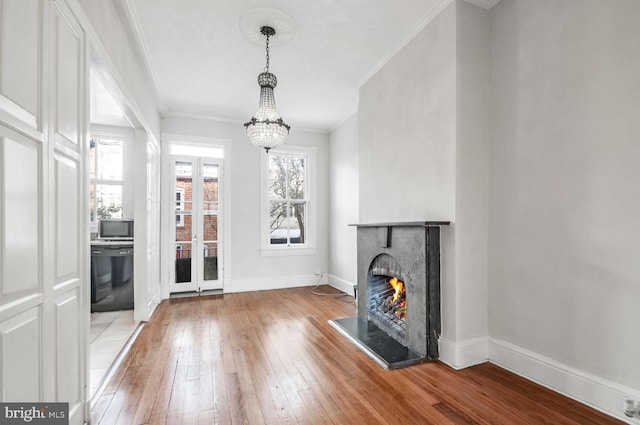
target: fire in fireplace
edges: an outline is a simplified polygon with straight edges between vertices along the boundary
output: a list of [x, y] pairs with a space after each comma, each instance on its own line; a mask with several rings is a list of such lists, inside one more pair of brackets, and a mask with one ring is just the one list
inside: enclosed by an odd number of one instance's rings
[[407, 314], [406, 289], [403, 281], [394, 276], [378, 275], [371, 274], [368, 276], [369, 282], [369, 319], [375, 323], [382, 329], [386, 330], [388, 334], [402, 344], [406, 344], [406, 322]]
[[392, 277], [387, 282], [393, 291], [393, 293], [386, 297], [383, 296], [388, 293], [389, 289], [385, 290], [383, 289], [384, 294], [381, 298], [379, 303], [377, 303], [377, 310], [385, 314], [389, 315], [396, 320], [400, 322], [406, 319], [406, 293], [403, 282], [396, 277]]

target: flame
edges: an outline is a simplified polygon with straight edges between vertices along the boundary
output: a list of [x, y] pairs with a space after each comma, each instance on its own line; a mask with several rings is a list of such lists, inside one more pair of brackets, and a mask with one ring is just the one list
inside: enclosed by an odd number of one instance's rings
[[402, 281], [400, 281], [395, 277], [394, 277], [390, 279], [388, 283], [393, 287], [395, 291], [393, 295], [392, 302], [396, 301], [404, 292], [404, 285]]

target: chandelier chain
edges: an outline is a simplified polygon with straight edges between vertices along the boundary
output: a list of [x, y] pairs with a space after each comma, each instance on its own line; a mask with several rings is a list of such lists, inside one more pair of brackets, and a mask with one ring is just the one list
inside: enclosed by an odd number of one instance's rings
[[269, 72], [269, 59], [270, 61], [269, 52], [269, 42], [270, 34], [267, 34], [266, 37], [266, 61], [265, 72]]

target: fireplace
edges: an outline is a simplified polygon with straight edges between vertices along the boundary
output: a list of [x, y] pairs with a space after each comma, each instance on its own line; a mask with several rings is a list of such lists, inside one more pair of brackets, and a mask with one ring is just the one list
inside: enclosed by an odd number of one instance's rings
[[441, 326], [440, 301], [440, 227], [450, 222], [424, 222], [385, 223], [357, 225], [358, 291], [358, 317], [333, 320], [332, 325], [351, 340], [384, 367], [389, 369], [405, 366], [426, 360], [439, 358], [438, 343]]

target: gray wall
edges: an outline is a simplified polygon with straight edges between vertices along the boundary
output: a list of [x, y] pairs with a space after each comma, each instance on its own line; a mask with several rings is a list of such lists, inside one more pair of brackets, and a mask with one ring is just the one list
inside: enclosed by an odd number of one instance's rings
[[[489, 168], [489, 112], [489, 12], [464, 1], [458, 1], [456, 28], [457, 81], [456, 92], [457, 101], [456, 120], [456, 188], [455, 221], [452, 230], [455, 234], [456, 324], [455, 337], [456, 341], [466, 341], [487, 335], [487, 265]], [[487, 357], [485, 353], [473, 362]]]
[[489, 325], [491, 336], [590, 374], [640, 390], [640, 340], [638, 336], [640, 288], [640, 197], [638, 193], [640, 144], [640, 2], [634, 0], [600, 1], [596, 0], [550, 1], [503, 0], [491, 12], [492, 44], [492, 85], [489, 270]]
[[330, 205], [329, 275], [329, 283], [352, 294], [350, 286], [357, 284], [356, 229], [347, 225], [357, 223], [359, 219], [358, 175], [359, 171], [358, 144], [358, 115], [354, 114], [338, 128], [329, 134], [330, 147], [329, 163]]
[[361, 87], [359, 109], [359, 176], [360, 222], [421, 220], [452, 220], [455, 212], [455, 189], [456, 163], [455, 158], [456, 116], [456, 60], [455, 3], [440, 14], [403, 49]]

